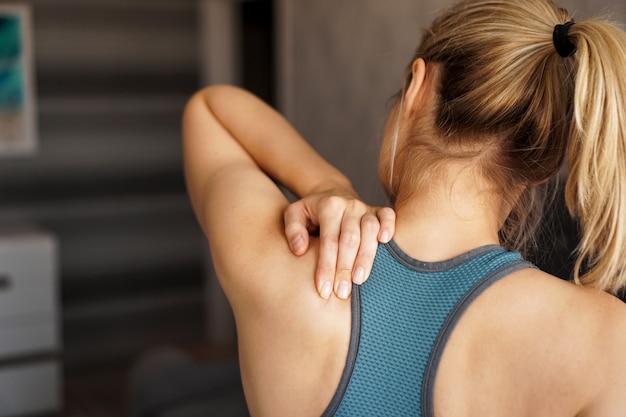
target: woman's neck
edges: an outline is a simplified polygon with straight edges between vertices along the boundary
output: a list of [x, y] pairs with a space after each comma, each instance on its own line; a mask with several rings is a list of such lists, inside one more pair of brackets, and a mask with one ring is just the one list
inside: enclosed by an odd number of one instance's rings
[[443, 261], [452, 258], [475, 248], [490, 244], [499, 244], [498, 232], [508, 212], [502, 199], [489, 184], [477, 177], [474, 169], [448, 169], [448, 175], [431, 181], [425, 186], [421, 187], [404, 200], [396, 209], [397, 215], [395, 241], [408, 255], [425, 262]]

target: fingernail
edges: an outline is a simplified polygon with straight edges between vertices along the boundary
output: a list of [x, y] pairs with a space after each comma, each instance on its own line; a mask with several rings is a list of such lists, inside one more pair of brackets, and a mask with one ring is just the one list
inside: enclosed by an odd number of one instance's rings
[[322, 298], [326, 299], [330, 299], [329, 298], [332, 292], [332, 288], [330, 283], [327, 282], [323, 284], [320, 294], [321, 293]]
[[364, 281], [364, 276], [365, 272], [363, 268], [362, 267], [358, 267], [355, 272], [353, 279], [353, 282], [358, 285], [362, 284]]
[[347, 299], [349, 295], [349, 291], [350, 287], [347, 281], [342, 281], [339, 286], [338, 291], [338, 297], [342, 299]]
[[293, 239], [291, 243], [293, 251], [297, 253], [300, 253], [304, 248], [303, 249], [304, 242], [302, 236], [298, 235], [297, 237]]
[[383, 231], [381, 234], [380, 239], [381, 243], [388, 243], [390, 239], [390, 236], [388, 231]]

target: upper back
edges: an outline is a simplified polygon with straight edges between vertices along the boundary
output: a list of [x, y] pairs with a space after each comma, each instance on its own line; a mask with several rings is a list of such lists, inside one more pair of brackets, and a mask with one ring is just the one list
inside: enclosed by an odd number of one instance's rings
[[483, 247], [446, 262], [423, 263], [408, 257], [393, 243], [379, 249], [370, 280], [354, 292], [352, 304], [352, 335], [344, 377], [325, 415], [402, 415], [455, 417], [459, 416], [622, 416], [626, 405], [626, 362], [621, 357], [621, 347], [626, 347], [621, 325], [626, 324], [626, 309], [620, 301], [607, 294], [574, 286], [535, 269], [516, 253], [507, 252], [498, 247]]
[[[238, 324], [243, 376], [248, 400], [254, 415], [319, 415], [326, 409], [326, 415], [334, 415], [343, 388], [347, 389], [347, 398], [359, 407], [377, 404], [392, 415], [404, 415], [403, 402], [413, 401], [413, 415], [420, 415], [420, 401], [425, 400], [423, 416], [451, 417], [492, 416], [575, 416], [622, 417], [626, 404], [626, 364], [622, 352], [626, 344], [626, 309], [623, 303], [607, 294], [574, 286], [528, 266], [518, 255], [504, 252], [475, 252], [451, 269], [429, 273], [431, 281], [416, 292], [409, 282], [416, 278], [408, 257], [393, 251], [387, 253], [381, 245], [370, 280], [354, 291], [350, 304], [337, 299], [324, 301], [317, 296], [310, 279], [314, 265], [315, 253], [308, 259], [293, 259], [294, 265], [277, 264], [273, 272], [292, 282], [291, 296], [277, 298], [276, 303], [264, 305]], [[335, 415], [364, 415], [345, 406]], [[369, 367], [362, 376], [357, 365], [351, 374], [350, 363]], [[369, 384], [360, 385], [353, 380], [369, 376]], [[356, 303], [367, 303], [361, 314], [357, 314]], [[426, 269], [444, 265], [444, 263], [422, 264]], [[355, 326], [361, 326], [360, 340], [355, 339]], [[357, 347], [358, 356], [351, 353]], [[421, 323], [411, 321], [417, 317]]]

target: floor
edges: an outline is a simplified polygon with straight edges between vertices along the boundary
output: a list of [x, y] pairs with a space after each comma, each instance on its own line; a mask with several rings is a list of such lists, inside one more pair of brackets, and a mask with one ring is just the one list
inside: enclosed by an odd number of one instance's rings
[[129, 372], [127, 368], [100, 370], [91, 374], [77, 375], [66, 378], [65, 389], [65, 410], [63, 415], [69, 417], [101, 417], [128, 416], [127, 395], [128, 376]]
[[[66, 376], [64, 389], [65, 409], [61, 416], [68, 417], [121, 417], [130, 416], [129, 407], [129, 380], [132, 368], [132, 364], [127, 363], [70, 375]], [[207, 346], [185, 347], [185, 353], [200, 363], [236, 358], [237, 352], [235, 343], [221, 346]]]

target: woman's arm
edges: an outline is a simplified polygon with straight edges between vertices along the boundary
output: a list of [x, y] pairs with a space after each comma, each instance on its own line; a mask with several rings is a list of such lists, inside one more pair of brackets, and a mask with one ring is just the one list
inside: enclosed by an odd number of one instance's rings
[[[279, 177], [298, 176], [292, 163], [281, 165], [287, 157], [284, 148], [297, 152], [302, 149], [289, 143], [302, 141], [276, 113], [251, 94], [233, 87], [217, 86], [201, 90], [189, 100], [183, 115], [183, 150], [185, 174], [189, 195], [198, 220], [210, 243], [214, 264], [223, 287], [236, 314], [240, 311], [248, 312], [253, 302], [263, 302], [264, 294], [280, 287], [273, 273], [261, 273], [269, 258], [275, 262], [281, 261], [289, 251], [284, 237], [282, 217], [288, 203], [276, 185], [263, 170], [262, 165]], [[277, 143], [286, 143], [283, 150], [277, 149], [275, 155], [262, 146], [266, 141], [268, 149], [276, 148]], [[307, 176], [299, 185], [304, 191], [306, 185]], [[275, 164], [271, 161], [273, 154], [276, 158]]]
[[[286, 234], [293, 252], [299, 255], [305, 252], [308, 247], [307, 227], [320, 228], [321, 248], [316, 275], [316, 287], [324, 298], [329, 298], [334, 283], [335, 292], [345, 299], [349, 294], [349, 281], [361, 282], [368, 276], [375, 253], [377, 236], [387, 242], [393, 234], [393, 212], [389, 209], [372, 208], [360, 202], [348, 179], [315, 152], [282, 116], [248, 92], [233, 87], [217, 86], [202, 90], [189, 102], [184, 123], [186, 176], [191, 199], [203, 229], [207, 232], [202, 209], [206, 182], [223, 168], [249, 159], [265, 173], [300, 197], [309, 196], [302, 201], [291, 206], [285, 213]], [[240, 146], [246, 155], [226, 151], [229, 147], [214, 140], [228, 136]]]
[[[283, 214], [289, 202], [260, 165], [267, 164], [276, 176], [298, 175], [298, 168], [279, 153], [277, 161], [271, 161], [273, 153], [261, 149], [261, 142], [279, 143], [290, 140], [301, 141], [276, 113], [249, 93], [230, 87], [213, 87], [201, 91], [191, 98], [184, 112], [183, 135], [186, 180], [194, 209], [209, 241], [217, 275], [233, 309], [237, 323], [238, 344], [247, 402], [255, 415], [319, 415], [336, 390], [345, 361], [350, 335], [350, 303], [334, 298], [324, 300], [316, 296], [312, 279], [317, 257], [317, 244], [306, 254], [299, 258], [291, 252], [285, 238]], [[312, 165], [307, 161], [302, 161], [303, 167], [334, 177], [336, 170]], [[286, 143], [294, 152], [308, 152], [305, 148]], [[293, 180], [287, 180], [306, 191], [306, 185]]]
[[[204, 121], [220, 125], [245, 151], [259, 167], [266, 174], [298, 196], [304, 196], [318, 192], [333, 189], [343, 190], [346, 194], [356, 195], [349, 180], [340, 172], [318, 155], [284, 118], [270, 107], [250, 93], [235, 87], [227, 86], [214, 86], [202, 90], [190, 101], [189, 106], [198, 107], [207, 114]], [[200, 177], [208, 177], [220, 168], [221, 162], [228, 163], [219, 149], [213, 149], [211, 154], [216, 157], [211, 167], [203, 167]], [[184, 123], [184, 138], [197, 133], [197, 118], [192, 120], [187, 116]], [[194, 192], [196, 176], [192, 176], [190, 186]], [[188, 165], [194, 163], [187, 158]]]

